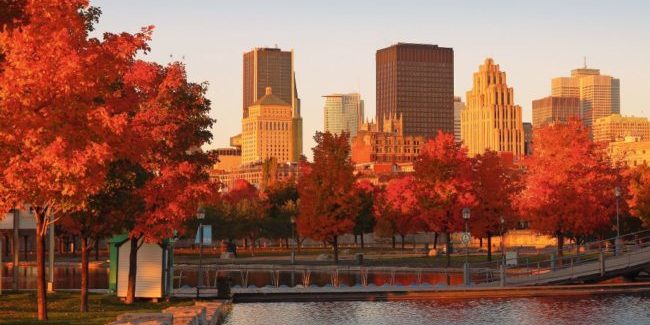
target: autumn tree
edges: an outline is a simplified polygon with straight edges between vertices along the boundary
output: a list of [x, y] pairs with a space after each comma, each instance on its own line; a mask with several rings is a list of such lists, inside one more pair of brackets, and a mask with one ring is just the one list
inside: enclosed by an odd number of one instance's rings
[[349, 134], [345, 133], [338, 135], [327, 132], [323, 133], [317, 132], [314, 138], [317, 144], [313, 151], [313, 163], [301, 162], [302, 175], [298, 183], [298, 191], [300, 199], [299, 214], [297, 221], [299, 234], [304, 237], [309, 237], [313, 239], [330, 243], [334, 251], [334, 262], [338, 264], [338, 236], [351, 232], [354, 226], [359, 207], [358, 197], [355, 193], [355, 183], [354, 168], [350, 158]]
[[508, 156], [503, 157], [493, 151], [488, 151], [473, 158], [472, 189], [476, 200], [472, 210], [472, 217], [470, 225], [470, 230], [475, 236], [487, 239], [487, 252], [488, 260], [492, 261], [492, 236], [502, 234], [517, 223], [517, 215], [513, 200], [521, 189], [519, 171], [511, 162], [505, 159], [513, 159]]
[[353, 234], [355, 235], [355, 245], [357, 236], [360, 237], [361, 248], [364, 248], [364, 234], [373, 232], [376, 223], [376, 219], [374, 213], [375, 189], [372, 183], [366, 180], [363, 180], [355, 184], [355, 192], [358, 197], [359, 203], [359, 208], [357, 216], [355, 218], [355, 222], [353, 230]]
[[297, 212], [298, 192], [296, 184], [294, 180], [290, 180], [283, 182], [276, 182], [267, 187], [264, 193], [268, 203], [268, 216], [264, 221], [262, 227], [264, 237], [274, 239], [284, 240], [288, 248], [289, 237], [292, 237], [291, 228], [291, 220], [297, 218]]
[[380, 236], [392, 238], [392, 245], [395, 249], [395, 235], [401, 236], [401, 248], [403, 249], [406, 235], [425, 229], [419, 217], [419, 210], [416, 192], [416, 185], [413, 176], [406, 176], [404, 177], [391, 179], [384, 189], [379, 190], [376, 197], [374, 211], [377, 221], [375, 232]]
[[416, 195], [422, 219], [431, 231], [445, 233], [447, 242], [447, 265], [450, 266], [450, 233], [463, 230], [464, 223], [461, 214], [463, 208], [472, 206], [474, 202], [471, 186], [471, 164], [466, 151], [460, 144], [455, 142], [453, 134], [439, 132], [435, 138], [428, 141], [420, 150], [420, 154], [414, 164], [415, 172], [415, 181], [417, 185]]
[[124, 223], [124, 219], [143, 212], [144, 202], [135, 192], [142, 187], [150, 176], [141, 167], [125, 160], [111, 162], [104, 184], [99, 192], [89, 197], [83, 209], [73, 211], [63, 215], [61, 222], [66, 232], [79, 236], [81, 245], [81, 285], [80, 292], [81, 296], [80, 311], [87, 312], [88, 308], [89, 250], [98, 240], [112, 235], [121, 231], [120, 225]]
[[208, 143], [212, 137], [209, 129], [214, 122], [208, 115], [210, 108], [210, 101], [205, 98], [206, 84], [199, 84], [188, 81], [183, 63], [172, 63], [164, 67], [157, 64], [137, 60], [123, 78], [124, 92], [139, 99], [128, 119], [129, 131], [124, 139], [134, 141], [130, 145], [134, 150], [124, 152], [125, 156], [142, 167], [151, 176], [137, 193], [144, 202], [143, 212], [129, 217], [123, 228], [129, 233], [130, 245], [129, 272], [126, 303], [134, 302], [138, 250], [144, 242], [156, 242], [174, 236], [176, 231], [181, 231], [187, 219], [194, 218], [200, 202], [209, 201], [217, 191], [218, 184], [209, 181], [208, 170], [216, 160], [214, 153], [201, 150], [201, 146]]
[[241, 179], [235, 181], [232, 187], [224, 196], [224, 201], [227, 203], [226, 208], [231, 217], [232, 222], [236, 223], [236, 231], [240, 237], [249, 240], [253, 251], [257, 241], [262, 233], [262, 224], [268, 213], [268, 208], [266, 200], [262, 198], [256, 187], [245, 180]]
[[629, 209], [631, 215], [639, 219], [643, 226], [650, 227], [650, 167], [644, 164], [634, 167], [632, 167], [626, 171], [625, 175], [629, 185], [627, 191], [628, 195], [625, 202]]
[[128, 110], [132, 103], [117, 89], [125, 72], [129, 69], [137, 52], [147, 50], [150, 28], [138, 34], [104, 34], [102, 40], [88, 37], [88, 32], [98, 17], [98, 11], [89, 7], [87, 0], [32, 0], [21, 2], [14, 21], [0, 32], [0, 126], [0, 149], [4, 156], [0, 163], [0, 208], [7, 210], [23, 203], [29, 203], [33, 207], [36, 226], [36, 243], [38, 320], [47, 320], [44, 251], [44, 240], [48, 226], [63, 214], [84, 208], [88, 198], [100, 190], [107, 173], [107, 165], [117, 155], [112, 145], [125, 135]]
[[532, 156], [524, 160], [525, 172], [525, 187], [518, 200], [518, 205], [523, 217], [527, 219], [531, 228], [545, 234], [551, 235], [557, 238], [557, 247], [558, 255], [562, 256], [565, 237], [574, 237], [578, 242], [589, 236], [612, 228], [612, 218], [615, 214], [615, 201], [614, 188], [618, 186], [625, 188], [617, 168], [612, 166], [604, 151], [590, 140], [588, 129], [578, 120], [572, 120], [564, 124], [558, 123], [534, 130], [535, 150]]

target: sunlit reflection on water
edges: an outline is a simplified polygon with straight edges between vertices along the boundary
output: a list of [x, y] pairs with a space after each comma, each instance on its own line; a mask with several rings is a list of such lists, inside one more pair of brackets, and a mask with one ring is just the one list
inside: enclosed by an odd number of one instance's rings
[[650, 324], [650, 296], [624, 296], [605, 296], [541, 298], [491, 299], [459, 300], [371, 302], [324, 302], [302, 303], [264, 303], [236, 304], [225, 324], [231, 325], [248, 324], [281, 324], [285, 325], [320, 324], [394, 324], [398, 325], [423, 324], [536, 324], [544, 325], [567, 324]]

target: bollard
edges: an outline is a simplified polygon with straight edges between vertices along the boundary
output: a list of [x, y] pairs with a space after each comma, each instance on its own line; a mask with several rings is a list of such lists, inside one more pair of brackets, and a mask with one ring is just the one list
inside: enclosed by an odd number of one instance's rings
[[506, 281], [506, 270], [504, 265], [501, 265], [500, 268], [500, 285], [501, 287], [505, 287]]
[[605, 274], [605, 257], [603, 252], [602, 249], [599, 253], [600, 270], [600, 274], [602, 278]]
[[464, 285], [469, 286], [470, 284], [470, 267], [469, 263], [464, 263], [463, 271], [464, 277]]
[[550, 260], [551, 266], [551, 270], [554, 271], [556, 270], [556, 257], [555, 253], [551, 253]]

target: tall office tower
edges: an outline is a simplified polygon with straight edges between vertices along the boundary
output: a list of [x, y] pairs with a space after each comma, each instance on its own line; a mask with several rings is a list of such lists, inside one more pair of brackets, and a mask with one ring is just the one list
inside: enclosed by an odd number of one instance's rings
[[563, 97], [580, 97], [581, 117], [585, 125], [591, 127], [592, 123], [598, 118], [620, 113], [620, 80], [611, 76], [601, 75], [599, 69], [587, 69], [586, 64], [583, 68], [572, 70], [571, 77], [561, 77], [552, 79], [552, 96]]
[[562, 97], [550, 96], [532, 101], [533, 127], [541, 127], [549, 123], [561, 122], [565, 122], [572, 118], [580, 118], [581, 114], [580, 103], [579, 97]]
[[500, 71], [499, 65], [494, 64], [492, 58], [487, 58], [484, 63], [473, 76], [473, 88], [467, 92], [467, 108], [461, 113], [461, 137], [471, 156], [483, 153], [487, 150], [493, 150], [499, 152], [510, 152], [515, 158], [524, 155], [524, 134], [521, 107], [514, 104], [514, 90], [506, 85], [506, 72]]
[[242, 131], [241, 142], [242, 146], [241, 159], [242, 165], [261, 162], [269, 158], [275, 158], [278, 163], [293, 162], [298, 161], [299, 156], [295, 153], [300, 149], [295, 146], [295, 133], [302, 131], [295, 128], [291, 105], [273, 94], [271, 87], [267, 87], [265, 95], [250, 106], [248, 112], [248, 116], [242, 120]]
[[533, 151], [533, 124], [529, 122], [525, 122], [523, 123], [524, 135], [524, 154], [527, 156], [532, 155]]
[[395, 45], [376, 51], [376, 119], [381, 130], [384, 118], [395, 115], [402, 116], [405, 136], [418, 135], [434, 138], [439, 130], [450, 133], [454, 131], [453, 93], [454, 81], [454, 70], [453, 49], [439, 47], [435, 45], [399, 43]]
[[461, 136], [461, 115], [462, 111], [466, 108], [466, 106], [464, 102], [463, 103], [461, 97], [454, 97], [454, 137], [456, 142], [460, 142], [462, 141]]
[[364, 103], [361, 99], [359, 93], [352, 93], [348, 94], [334, 94], [323, 96], [325, 98], [324, 113], [324, 131], [337, 134], [341, 134], [343, 132], [348, 132], [351, 140], [357, 133], [360, 123], [363, 123], [364, 117]]
[[624, 141], [626, 137], [633, 137], [643, 141], [650, 141], [650, 121], [644, 117], [625, 117], [618, 114], [613, 114], [609, 116], [596, 119], [593, 123], [592, 128], [593, 140], [597, 142], [605, 142]]
[[278, 48], [256, 48], [243, 54], [243, 117], [247, 118], [249, 107], [263, 96], [267, 87], [271, 87], [275, 96], [289, 104], [292, 110], [292, 123], [295, 131], [292, 140], [293, 146], [298, 149], [293, 152], [292, 161], [298, 161], [302, 153], [302, 121], [300, 107], [300, 100], [298, 96], [293, 60], [293, 50], [289, 51], [283, 51]]

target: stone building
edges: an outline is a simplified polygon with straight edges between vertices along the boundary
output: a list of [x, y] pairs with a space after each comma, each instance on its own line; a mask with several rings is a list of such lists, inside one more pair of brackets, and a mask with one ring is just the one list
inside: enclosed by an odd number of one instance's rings
[[357, 134], [352, 140], [352, 161], [357, 164], [374, 162], [381, 163], [393, 163], [414, 162], [419, 153], [420, 146], [424, 144], [427, 139], [423, 136], [409, 136], [405, 135], [403, 130], [404, 124], [401, 116], [393, 115], [383, 119], [381, 128], [374, 122], [363, 123], [360, 128]]
[[248, 116], [242, 120], [242, 134], [241, 138], [242, 152], [241, 163], [244, 165], [263, 161], [270, 158], [276, 158], [278, 163], [295, 162], [299, 160], [301, 150], [296, 145], [294, 141], [297, 133], [301, 132], [301, 129], [297, 129], [293, 118], [291, 105], [285, 102], [273, 94], [271, 87], [267, 87], [265, 95], [250, 106], [248, 112]]
[[461, 136], [470, 156], [481, 154], [487, 150], [493, 150], [501, 153], [510, 152], [516, 159], [524, 154], [524, 135], [521, 106], [514, 104], [514, 90], [506, 84], [506, 73], [501, 71], [491, 58], [487, 58], [473, 77], [473, 88], [467, 92], [466, 108], [461, 115]]

